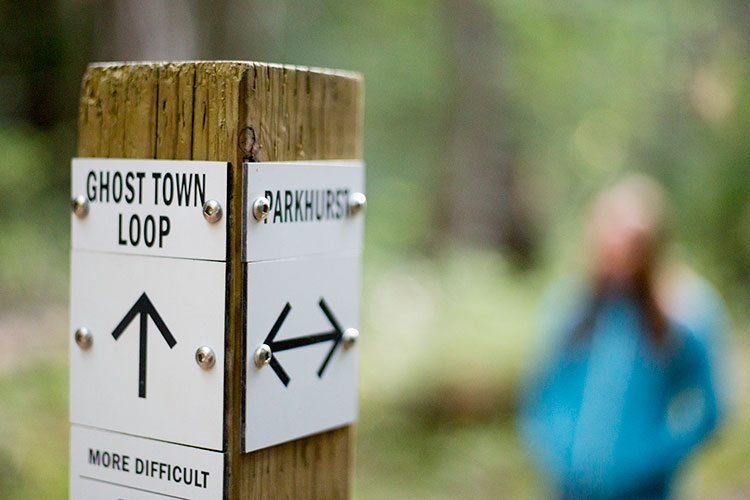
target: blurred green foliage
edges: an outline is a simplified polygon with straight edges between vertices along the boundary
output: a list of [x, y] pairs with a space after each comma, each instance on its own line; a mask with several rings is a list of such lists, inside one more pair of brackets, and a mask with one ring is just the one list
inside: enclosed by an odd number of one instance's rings
[[[471, 0], [485, 10], [496, 31], [496, 46], [469, 48], [486, 52], [500, 61], [494, 68], [478, 67], [505, 102], [502, 130], [526, 207], [523, 217], [536, 233], [534, 265], [518, 270], [499, 248], [482, 248], [446, 234], [443, 218], [452, 205], [445, 188], [451, 167], [458, 87], [456, 46], [451, 33], [460, 1], [376, 0], [368, 2], [287, 0], [272, 2], [217, 0], [212, 9], [195, 8], [192, 58], [260, 60], [359, 70], [366, 80], [365, 152], [369, 203], [366, 241], [362, 379], [362, 418], [359, 426], [357, 498], [535, 498], [545, 494], [512, 430], [514, 394], [538, 347], [533, 325], [534, 303], [545, 283], [580, 260], [579, 221], [586, 202], [596, 190], [628, 169], [651, 173], [665, 184], [673, 199], [676, 254], [717, 283], [738, 320], [731, 369], [737, 401], [719, 438], [690, 466], [681, 486], [682, 498], [732, 497], [750, 488], [743, 474], [750, 451], [750, 412], [746, 305], [750, 299], [750, 46], [748, 3], [738, 0], [595, 1]], [[5, 1], [0, 3], [0, 199], [0, 318], [20, 305], [62, 302], [67, 297], [69, 160], [75, 153], [78, 83], [88, 60], [175, 58], [169, 50], [144, 55], [111, 38], [119, 7], [129, 1]], [[61, 352], [49, 360], [12, 371], [0, 370], [0, 499], [56, 499], [64, 497], [66, 481], [66, 367]], [[65, 335], [65, 319], [61, 317], [59, 335]]]
[[65, 421], [67, 416], [67, 365], [59, 358], [53, 361], [47, 361], [19, 370], [12, 374], [0, 373], [0, 475], [0, 497], [9, 500], [36, 499], [58, 499], [66, 497], [67, 485], [67, 444], [68, 426]]

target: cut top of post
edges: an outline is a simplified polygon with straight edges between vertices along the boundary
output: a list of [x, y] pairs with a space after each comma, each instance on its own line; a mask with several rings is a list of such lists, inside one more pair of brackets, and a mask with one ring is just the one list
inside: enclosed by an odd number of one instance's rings
[[361, 159], [362, 153], [363, 77], [356, 72], [253, 62], [229, 61], [190, 61], [186, 62], [93, 63], [89, 65], [83, 80], [79, 114], [79, 157], [183, 159], [233, 161], [281, 161], [313, 159]]

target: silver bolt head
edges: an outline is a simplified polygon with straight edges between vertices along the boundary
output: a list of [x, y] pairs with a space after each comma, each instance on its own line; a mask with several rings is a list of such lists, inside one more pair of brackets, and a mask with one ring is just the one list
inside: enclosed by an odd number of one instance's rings
[[215, 223], [219, 221], [222, 217], [223, 213], [222, 208], [218, 201], [212, 199], [206, 201], [203, 205], [202, 209], [204, 217], [209, 223]]
[[363, 193], [359, 192], [353, 192], [349, 197], [349, 216], [355, 216], [362, 212], [366, 209], [367, 202], [366, 197]]
[[78, 218], [83, 218], [87, 216], [89, 212], [89, 203], [85, 196], [81, 195], [77, 195], [71, 202], [71, 207], [73, 212]]
[[344, 332], [342, 338], [343, 344], [345, 349], [349, 349], [355, 345], [358, 339], [359, 335], [359, 331], [355, 328], [347, 328]]
[[83, 350], [87, 350], [92, 347], [93, 341], [93, 336], [91, 332], [88, 328], [84, 327], [79, 327], [75, 332], [74, 336], [76, 344]]
[[265, 197], [258, 197], [254, 202], [252, 208], [253, 217], [258, 221], [262, 221], [267, 217], [270, 212], [270, 201]]
[[254, 351], [254, 362], [257, 368], [261, 368], [269, 364], [273, 356], [271, 348], [266, 344], [262, 344]]
[[209, 346], [204, 345], [199, 347], [196, 351], [195, 356], [196, 363], [204, 370], [208, 370], [214, 367], [216, 362], [216, 357], [213, 349]]

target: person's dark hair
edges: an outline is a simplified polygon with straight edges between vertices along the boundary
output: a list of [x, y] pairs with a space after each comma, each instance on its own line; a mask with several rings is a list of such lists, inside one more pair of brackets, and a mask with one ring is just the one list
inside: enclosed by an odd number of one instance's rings
[[655, 278], [657, 262], [666, 241], [666, 204], [663, 190], [656, 182], [645, 176], [636, 174], [624, 178], [598, 195], [593, 205], [591, 231], [595, 232], [605, 224], [620, 224], [624, 229], [626, 222], [638, 230], [629, 229], [631, 237], [640, 250], [640, 261], [626, 281], [613, 280], [599, 269], [592, 273], [591, 293], [580, 317], [575, 323], [571, 337], [574, 342], [588, 339], [593, 331], [598, 316], [607, 299], [613, 295], [628, 295], [637, 305], [642, 317], [644, 330], [656, 346], [664, 346], [668, 336], [668, 320], [657, 299]]

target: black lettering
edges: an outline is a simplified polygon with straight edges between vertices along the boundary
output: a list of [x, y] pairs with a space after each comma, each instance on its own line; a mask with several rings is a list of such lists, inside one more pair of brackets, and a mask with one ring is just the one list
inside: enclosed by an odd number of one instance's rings
[[284, 222], [292, 222], [292, 212], [293, 206], [292, 208], [293, 196], [290, 190], [286, 190], [285, 195]]
[[165, 473], [165, 467], [168, 465], [164, 463], [160, 463], [159, 466], [159, 479], [163, 479], [162, 478]]
[[206, 183], [205, 178], [205, 174], [202, 175], [202, 180], [200, 183], [198, 175], [193, 174], [195, 175], [195, 187], [194, 206], [202, 206], [205, 202], [205, 185]]
[[305, 190], [305, 214], [304, 221], [312, 220], [313, 216], [313, 198], [311, 194], [310, 190]]
[[[130, 221], [129, 226], [129, 230], [130, 242], [132, 246], [137, 246], [140, 240], [140, 236], [141, 226], [139, 217], [136, 215], [132, 215]], [[134, 221], [135, 223], [135, 232], [134, 229]]]
[[122, 222], [123, 216], [124, 215], [120, 214], [118, 215], [119, 219], [118, 236], [118, 241], [119, 245], [127, 245], [127, 240], [123, 239], [122, 234]]
[[[182, 482], [182, 470], [179, 466], [175, 466], [177, 467], [174, 467], [172, 475], [175, 482], [178, 483]], [[180, 473], [179, 479], [177, 473], [177, 472], [181, 472]]]
[[126, 188], [128, 191], [130, 193], [125, 195], [125, 200], [129, 205], [134, 201], [135, 197], [135, 192], [132, 183], [134, 175], [131, 171], [126, 174], [125, 181]]
[[278, 217], [283, 223], [282, 215], [282, 211], [280, 197], [281, 199], [280, 193], [277, 189], [275, 197], [274, 210], [273, 223], [276, 223]]
[[154, 477], [155, 475], [157, 464], [153, 461], [151, 461], [150, 466], [150, 470], [148, 475], [151, 477]]
[[[87, 181], [86, 188], [88, 200], [92, 202], [95, 201], [97, 193], [97, 187], [95, 182], [96, 180], [96, 175], [93, 171], [89, 171], [87, 175]], [[94, 183], [92, 186], [92, 180], [93, 179]]]
[[335, 199], [336, 201], [336, 206], [335, 217], [336, 219], [340, 219], [342, 217], [343, 213], [343, 208], [341, 196], [342, 196], [342, 190], [337, 190]]
[[[185, 485], [191, 485], [193, 484], [193, 480], [194, 470], [192, 469], [184, 469], [183, 472], [184, 474], [183, 481]], [[189, 475], [188, 473], [189, 470]]]
[[158, 181], [161, 176], [161, 173], [155, 172], [152, 173], [152, 177], [154, 180], [154, 204], [158, 206]]
[[[268, 199], [270, 208], [271, 207], [273, 207], [273, 199], [274, 201], [273, 193], [270, 191], [266, 190], [264, 194], [264, 196]], [[263, 220], [264, 224], [267, 224], [268, 220], [268, 216]]]
[[316, 218], [318, 221], [322, 219], [324, 215], [325, 207], [325, 200], [323, 196], [324, 193], [319, 190], [315, 190], [315, 199], [316, 197], [315, 206]]
[[294, 218], [294, 222], [301, 221], [303, 217], [301, 199], [302, 191], [296, 189], [295, 194], [295, 201], [294, 205], [295, 207]]
[[138, 172], [137, 171], [136, 176], [139, 180], [139, 186], [138, 191], [139, 195], [138, 204], [142, 204], [143, 183], [143, 178], [145, 177], [145, 173], [143, 172]]
[[123, 455], [122, 458], [122, 470], [125, 472], [130, 472], [129, 463], [129, 459], [131, 458], [127, 455]]
[[139, 475], [143, 473], [144, 471], [145, 466], [144, 461], [140, 458], [136, 458], [136, 460], [135, 473]]
[[109, 452], [105, 451], [102, 454], [102, 466], [107, 467], [109, 467], [111, 463], [111, 456]]
[[[162, 183], [162, 199], [165, 204], [169, 206], [172, 203], [174, 195], [174, 181], [173, 177], [171, 173], [165, 173]], [[169, 184], [169, 188], [167, 188], [167, 184]]]
[[123, 182], [122, 175], [118, 170], [113, 174], [112, 183], [112, 196], [115, 203], [119, 203], [121, 201], [123, 193]]
[[120, 456], [117, 454], [113, 454], [112, 459], [112, 468], [114, 469], [121, 470], [120, 463]]
[[209, 472], [205, 471], [201, 471], [201, 472], [203, 476], [203, 488], [207, 488], [207, 479], [209, 475]]
[[326, 219], [330, 219], [331, 218], [330, 213], [333, 200], [333, 194], [331, 190], [329, 189], [330, 190], [326, 190], [325, 194], [326, 200], [326, 213], [325, 217]]
[[[143, 229], [143, 236], [144, 242], [148, 248], [152, 247], [155, 241], [156, 233], [156, 225], [154, 217], [152, 215], [148, 215], [144, 220]], [[149, 239], [149, 229], [151, 234]]]
[[104, 179], [103, 175], [105, 172], [100, 171], [99, 176], [99, 201], [101, 202], [105, 201], [104, 198], [104, 193], [106, 190], [106, 202], [109, 202], [109, 179], [110, 175], [109, 172], [106, 172], [106, 181]]
[[189, 206], [189, 200], [192, 189], [192, 182], [194, 174], [182, 174], [180, 177], [180, 182], [177, 183], [177, 197], [179, 206]]
[[98, 465], [96, 466], [101, 465], [101, 455], [99, 450], [96, 450], [96, 452], [89, 448], [89, 464]]
[[163, 238], [170, 233], [171, 225], [170, 219], [166, 216], [159, 216], [159, 248], [162, 248], [163, 244]]

